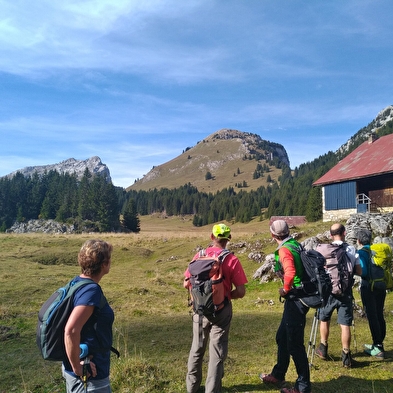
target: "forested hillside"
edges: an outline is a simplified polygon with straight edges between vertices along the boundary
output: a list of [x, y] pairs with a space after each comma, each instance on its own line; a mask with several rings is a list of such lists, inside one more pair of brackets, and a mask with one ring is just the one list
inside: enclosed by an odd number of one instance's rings
[[[320, 196], [317, 188], [310, 193], [311, 183], [336, 161], [334, 153], [330, 153], [311, 163], [300, 166], [292, 175], [289, 167], [283, 166], [279, 182], [273, 182], [267, 187], [262, 186], [255, 190], [235, 189], [231, 187], [212, 193], [199, 192], [197, 188], [189, 184], [173, 189], [162, 188], [149, 191], [126, 191], [113, 185], [100, 176], [92, 176], [87, 169], [80, 182], [75, 176], [51, 171], [43, 176], [25, 177], [20, 173], [13, 177], [0, 179], [0, 231], [6, 231], [15, 221], [22, 222], [38, 218], [49, 219], [73, 224], [78, 228], [88, 228], [92, 231], [117, 231], [122, 229], [120, 218], [132, 201], [131, 217], [134, 209], [136, 214], [145, 215], [159, 212], [169, 216], [174, 215], [193, 215], [193, 225], [200, 226], [223, 220], [242, 222], [247, 222], [257, 215], [261, 217], [280, 214], [290, 214], [302, 215], [306, 214], [305, 206], [311, 213], [310, 219], [318, 219], [320, 215]], [[319, 206], [319, 210], [314, 207]]]
[[6, 177], [0, 178], [0, 230], [4, 231], [12, 225], [15, 221], [22, 222], [32, 219], [53, 219], [60, 222], [68, 222], [78, 226], [82, 225], [94, 231], [113, 231], [118, 229], [120, 225], [119, 218], [122, 194], [117, 191], [115, 187], [102, 176], [93, 176], [87, 169], [79, 182], [76, 175], [60, 174], [56, 171], [51, 171], [41, 177], [37, 174], [26, 178], [20, 172], [10, 179]]
[[[171, 189], [163, 188], [146, 191], [127, 190], [114, 186], [102, 176], [93, 176], [87, 169], [80, 181], [75, 175], [50, 171], [42, 176], [36, 175], [25, 177], [19, 172], [13, 178], [4, 177], [0, 179], [0, 231], [4, 231], [12, 226], [15, 221], [22, 222], [37, 218], [50, 219], [73, 224], [78, 228], [88, 229], [92, 231], [118, 231], [128, 227], [123, 223], [135, 223], [135, 232], [139, 230], [137, 216], [155, 213], [162, 213], [168, 215], [193, 215], [193, 225], [200, 226], [223, 220], [242, 222], [247, 222], [254, 217], [268, 218], [274, 215], [305, 215], [309, 221], [319, 220], [322, 216], [321, 188], [312, 188], [312, 183], [324, 174], [343, 158], [366, 140], [370, 131], [375, 129], [375, 121], [354, 135], [345, 146], [335, 153], [329, 152], [308, 163], [303, 164], [291, 171], [288, 166], [277, 160], [269, 161], [270, 167], [264, 170], [268, 174], [272, 167], [281, 172], [277, 179], [270, 179], [267, 185], [254, 189], [248, 190], [247, 186], [234, 188], [229, 186], [215, 192], [201, 192], [190, 183]], [[393, 120], [378, 128], [378, 136], [393, 134]]]

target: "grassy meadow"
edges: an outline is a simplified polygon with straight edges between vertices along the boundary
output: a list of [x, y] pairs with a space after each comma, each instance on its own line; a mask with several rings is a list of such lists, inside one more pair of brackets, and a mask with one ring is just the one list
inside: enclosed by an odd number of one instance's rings
[[[111, 380], [114, 393], [148, 393], [152, 392], [185, 393], [186, 364], [191, 340], [191, 318], [187, 304], [187, 294], [182, 285], [182, 274], [198, 246], [207, 247], [211, 227], [193, 228], [191, 218], [165, 218], [141, 216], [141, 232], [137, 234], [88, 234], [82, 235], [0, 234], [0, 393], [10, 392], [55, 393], [65, 391], [59, 364], [42, 360], [35, 343], [36, 314], [43, 302], [57, 289], [79, 272], [76, 260], [78, 251], [85, 240], [98, 237], [113, 244], [114, 248], [111, 271], [100, 283], [115, 312], [114, 343], [122, 355], [120, 359], [112, 357]], [[268, 254], [275, 248], [268, 231], [268, 221], [255, 221], [248, 224], [231, 224], [233, 238], [229, 246], [240, 259], [249, 279], [245, 298], [234, 301], [234, 315], [230, 336], [229, 356], [226, 362], [223, 392], [276, 392], [277, 389], [263, 385], [257, 376], [261, 372], [270, 372], [276, 358], [275, 333], [279, 323], [283, 307], [277, 296], [278, 283], [260, 284], [251, 277], [259, 265], [247, 257], [251, 249]], [[388, 330], [386, 341], [387, 360], [377, 361], [363, 354], [362, 345], [371, 341], [367, 321], [356, 315], [352, 352], [359, 365], [356, 369], [344, 369], [341, 365], [340, 330], [333, 317], [328, 350], [334, 359], [325, 362], [315, 357], [311, 373], [314, 393], [393, 392], [393, 370], [392, 355], [393, 341], [392, 326], [393, 294], [388, 294], [385, 308]], [[303, 225], [292, 230], [301, 234], [303, 239], [325, 231], [330, 225], [322, 222]], [[297, 377], [292, 361], [286, 379], [291, 386]], [[309, 311], [305, 342], [307, 348], [314, 311]], [[355, 298], [360, 306], [360, 296], [356, 291]]]

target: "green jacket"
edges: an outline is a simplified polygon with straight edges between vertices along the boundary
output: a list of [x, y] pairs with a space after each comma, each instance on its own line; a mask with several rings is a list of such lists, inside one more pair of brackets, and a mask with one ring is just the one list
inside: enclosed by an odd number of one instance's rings
[[295, 275], [293, 285], [295, 287], [301, 286], [304, 268], [301, 260], [300, 255], [294, 248], [298, 248], [302, 246], [295, 240], [291, 237], [290, 237], [282, 243], [275, 251], [275, 272], [279, 271], [283, 272], [283, 268], [279, 258], [279, 249], [282, 247], [289, 249], [294, 258], [296, 275]]

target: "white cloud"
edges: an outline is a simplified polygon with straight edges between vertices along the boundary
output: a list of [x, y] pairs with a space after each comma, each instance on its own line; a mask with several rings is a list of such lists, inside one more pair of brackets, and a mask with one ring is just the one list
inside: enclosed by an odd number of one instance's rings
[[46, 159], [56, 162], [72, 157], [83, 159], [96, 154], [108, 163], [113, 177], [128, 178], [130, 173], [140, 176], [152, 167], [178, 155], [182, 150], [221, 128], [235, 128], [242, 131], [259, 133], [263, 138], [283, 144], [288, 150], [291, 162], [298, 161], [298, 139], [307, 139], [309, 151], [318, 152], [318, 146], [329, 147], [325, 134], [339, 145], [365, 125], [384, 107], [391, 104], [391, 42], [392, 30], [390, 19], [392, 4], [384, 0], [378, 2], [350, 0], [344, 3], [291, 1], [186, 0], [84, 0], [60, 2], [45, 0], [0, 0], [0, 84], [3, 88], [0, 97], [0, 157], [20, 157], [30, 163]]

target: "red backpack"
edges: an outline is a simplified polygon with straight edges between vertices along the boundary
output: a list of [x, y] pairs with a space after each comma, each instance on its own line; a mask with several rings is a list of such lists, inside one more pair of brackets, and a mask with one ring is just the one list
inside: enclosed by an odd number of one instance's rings
[[226, 257], [231, 252], [225, 249], [217, 256], [206, 256], [205, 250], [201, 250], [197, 258], [191, 261], [188, 267], [188, 270], [190, 274], [189, 280], [191, 285], [189, 286], [190, 296], [190, 305], [192, 305], [194, 312], [201, 316], [214, 317], [216, 312], [220, 310], [224, 307], [226, 299], [225, 296], [224, 281], [224, 277], [222, 273], [222, 263]]

